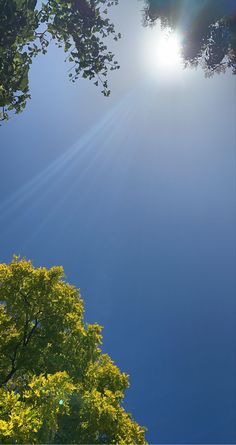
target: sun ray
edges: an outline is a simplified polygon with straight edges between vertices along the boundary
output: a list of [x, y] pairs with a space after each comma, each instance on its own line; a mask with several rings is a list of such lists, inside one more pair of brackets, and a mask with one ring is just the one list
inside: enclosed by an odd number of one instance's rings
[[[107, 131], [107, 129], [111, 127], [113, 122], [115, 121], [124, 101], [124, 97], [119, 103], [115, 105], [109, 113], [91, 128], [68, 149], [60, 156], [48, 166], [9, 197], [0, 205], [0, 219], [3, 220], [8, 216], [13, 214], [28, 201], [39, 194], [41, 199], [47, 191], [47, 186], [50, 182], [50, 186], [57, 184], [60, 182], [74, 164], [75, 160], [81, 159], [85, 156], [91, 147], [91, 143], [95, 140], [97, 136], [102, 134]], [[33, 200], [38, 202], [38, 198]]]

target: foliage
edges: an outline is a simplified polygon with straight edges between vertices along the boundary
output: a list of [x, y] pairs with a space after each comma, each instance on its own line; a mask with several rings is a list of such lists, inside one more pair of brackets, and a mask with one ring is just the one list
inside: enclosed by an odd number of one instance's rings
[[31, 51], [26, 51], [25, 48], [26, 43], [30, 43], [35, 37], [35, 30], [38, 26], [38, 19], [35, 10], [35, 1], [28, 2], [9, 0], [0, 0], [0, 104], [2, 111], [0, 118], [5, 119], [8, 117], [8, 111], [13, 109], [18, 113], [24, 108], [29, 97], [28, 74], [33, 55]]
[[182, 49], [182, 54], [186, 66], [196, 66], [201, 65], [204, 69], [207, 76], [210, 76], [215, 73], [224, 72], [228, 68], [232, 68], [233, 73], [236, 74], [236, 8], [231, 0], [209, 0], [205, 2], [189, 0], [187, 4], [181, 0], [145, 0], [146, 5], [144, 21], [146, 25], [153, 25], [158, 18], [161, 22], [162, 27], [168, 27], [172, 29], [180, 28], [181, 33], [183, 34]]
[[109, 70], [114, 70], [120, 67], [114, 59], [114, 55], [107, 47], [105, 43], [106, 38], [111, 35], [116, 40], [121, 37], [120, 33], [116, 34], [113, 24], [107, 16], [109, 7], [117, 4], [119, 0], [49, 0], [45, 3], [40, 2], [37, 8], [37, 0], [0, 0], [0, 106], [2, 110], [0, 114], [0, 120], [8, 119], [11, 109], [18, 113], [24, 109], [29, 98], [29, 69], [34, 57], [41, 53], [45, 54], [51, 41], [55, 42], [59, 47], [63, 46], [67, 56], [67, 60], [72, 63], [69, 74], [70, 80], [75, 81], [80, 76], [90, 79], [94, 79], [94, 83], [102, 86], [102, 93], [107, 97], [110, 93], [106, 78]]
[[83, 301], [80, 296], [79, 290], [64, 281], [63, 269], [59, 267], [45, 268], [34, 268], [31, 262], [14, 257], [11, 264], [0, 264], [0, 443], [7, 443], [136, 443], [142, 444], [146, 443], [144, 435], [145, 429], [139, 426], [123, 408], [122, 403], [125, 391], [129, 386], [127, 374], [121, 373], [109, 356], [101, 352], [101, 327], [96, 324], [86, 324], [83, 319]]

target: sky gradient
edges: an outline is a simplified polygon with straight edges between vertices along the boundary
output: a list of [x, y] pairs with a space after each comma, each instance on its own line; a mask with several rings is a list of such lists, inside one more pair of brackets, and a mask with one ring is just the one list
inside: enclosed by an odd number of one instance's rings
[[236, 107], [235, 103], [236, 79], [230, 72], [207, 80], [200, 69], [168, 74], [158, 72], [145, 57], [145, 46], [155, 31], [142, 27], [142, 2], [120, 0], [120, 5], [113, 10], [114, 21], [124, 37], [113, 46], [122, 68], [110, 76], [112, 96], [105, 99], [92, 84], [83, 80], [71, 85], [67, 77], [68, 66], [63, 62], [64, 54], [52, 47], [47, 56], [35, 59], [31, 73], [31, 88], [32, 98], [23, 114], [16, 116], [0, 128], [1, 185], [0, 218], [1, 235], [0, 246], [1, 261], [9, 261], [14, 253], [32, 259], [36, 266], [64, 265], [67, 280], [79, 287], [85, 302], [85, 320], [104, 325], [104, 351], [108, 352], [121, 369], [130, 374], [131, 388], [127, 391], [125, 405], [139, 423], [148, 427], [147, 439], [152, 443], [236, 443], [236, 338], [235, 334], [236, 256]]

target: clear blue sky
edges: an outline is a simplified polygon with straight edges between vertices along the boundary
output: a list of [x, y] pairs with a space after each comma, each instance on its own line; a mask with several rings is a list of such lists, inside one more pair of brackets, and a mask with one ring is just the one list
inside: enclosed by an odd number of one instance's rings
[[201, 71], [187, 70], [177, 76], [165, 76], [147, 64], [143, 42], [150, 38], [150, 30], [142, 28], [142, 2], [120, 0], [120, 6], [113, 9], [114, 19], [124, 38], [114, 47], [122, 68], [110, 77], [112, 96], [106, 100], [96, 87], [86, 81], [71, 84], [68, 80], [64, 54], [54, 47], [48, 55], [35, 60], [31, 73], [32, 98], [25, 112], [0, 128], [0, 196], [0, 261], [9, 261], [14, 253], [32, 259], [37, 266], [63, 264], [68, 281], [80, 287], [85, 300], [86, 320], [104, 325], [104, 348], [121, 368], [130, 374], [131, 387], [127, 392], [126, 405], [139, 423], [148, 426], [148, 440], [153, 443], [236, 443], [236, 302], [236, 225], [236, 78], [229, 73], [206, 80]]

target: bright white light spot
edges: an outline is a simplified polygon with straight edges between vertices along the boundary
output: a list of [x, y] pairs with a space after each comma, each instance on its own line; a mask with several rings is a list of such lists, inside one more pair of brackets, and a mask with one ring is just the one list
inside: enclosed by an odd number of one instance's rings
[[180, 62], [181, 58], [181, 47], [179, 39], [177, 35], [178, 34], [170, 33], [163, 33], [163, 34], [159, 39], [156, 44], [156, 54], [153, 54], [153, 57], [157, 57], [157, 60], [160, 65], [164, 67], [173, 67], [177, 66]]
[[171, 31], [170, 29], [166, 30], [161, 30], [159, 26], [158, 28], [147, 29], [143, 41], [143, 49], [142, 64], [154, 78], [162, 79], [164, 80], [172, 78], [172, 79], [176, 78], [176, 75], [181, 73], [183, 68], [181, 53], [181, 36], [176, 32]]

